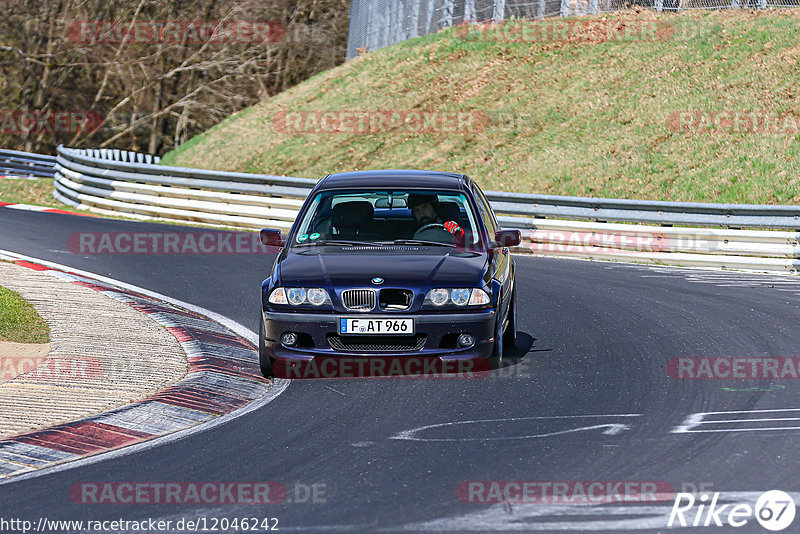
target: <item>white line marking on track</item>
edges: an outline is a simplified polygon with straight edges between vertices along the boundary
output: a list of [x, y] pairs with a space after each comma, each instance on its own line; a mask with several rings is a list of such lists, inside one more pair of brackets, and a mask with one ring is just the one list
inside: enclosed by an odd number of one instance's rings
[[463, 425], [491, 423], [498, 423], [528, 420], [554, 420], [588, 418], [598, 418], [639, 417], [643, 414], [606, 414], [604, 415], [580, 415], [558, 416], [538, 416], [477, 420], [456, 421], [423, 426], [408, 430], [402, 431], [389, 438], [395, 440], [423, 441], [428, 442], [445, 442], [490, 441], [532, 439], [554, 436], [590, 430], [606, 429], [601, 433], [605, 435], [616, 435], [631, 428], [627, 425], [619, 422], [593, 425], [544, 433], [519, 436], [497, 437], [435, 438], [425, 438], [417, 437], [416, 434], [425, 430]]
[[741, 432], [764, 431], [800, 430], [799, 426], [767, 427], [728, 428], [694, 429], [703, 425], [716, 424], [731, 424], [791, 421], [799, 421], [800, 417], [772, 418], [730, 419], [707, 419], [708, 416], [718, 415], [765, 414], [787, 413], [787, 415], [799, 415], [800, 409], [792, 408], [788, 409], [776, 409], [733, 411], [701, 412], [691, 414], [685, 417], [682, 423], [672, 429], [671, 433], [696, 433], [719, 432]]

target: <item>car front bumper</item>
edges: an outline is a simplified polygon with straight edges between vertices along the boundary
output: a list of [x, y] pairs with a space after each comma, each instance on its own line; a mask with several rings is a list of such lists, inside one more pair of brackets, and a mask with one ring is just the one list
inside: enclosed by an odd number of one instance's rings
[[[452, 313], [418, 313], [402, 316], [415, 318], [415, 335], [425, 336], [420, 348], [412, 350], [363, 350], [359, 347], [342, 350], [340, 344], [336, 349], [331, 346], [331, 338], [338, 335], [338, 320], [342, 317], [353, 317], [354, 314], [288, 312], [262, 311], [265, 330], [265, 345], [269, 356], [275, 360], [285, 360], [306, 361], [321, 357], [335, 357], [358, 356], [376, 358], [434, 357], [442, 361], [465, 360], [490, 357], [492, 353], [496, 320], [496, 310], [492, 308], [468, 312]], [[280, 341], [281, 335], [288, 332], [300, 333], [305, 343], [295, 347], [284, 346]], [[452, 346], [452, 340], [460, 333], [468, 333], [475, 337], [474, 345], [467, 348]], [[348, 340], [357, 340], [359, 336], [349, 335]], [[361, 316], [367, 318], [368, 314]], [[390, 316], [385, 314], [380, 317]]]

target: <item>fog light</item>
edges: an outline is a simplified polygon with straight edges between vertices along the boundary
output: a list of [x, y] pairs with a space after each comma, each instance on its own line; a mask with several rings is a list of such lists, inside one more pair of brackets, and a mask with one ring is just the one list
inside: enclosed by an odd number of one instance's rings
[[284, 346], [291, 347], [296, 345], [298, 340], [297, 334], [290, 332], [281, 335], [281, 342]]
[[474, 344], [475, 340], [474, 336], [470, 334], [460, 334], [457, 339], [457, 343], [461, 348], [465, 348], [470, 347]]

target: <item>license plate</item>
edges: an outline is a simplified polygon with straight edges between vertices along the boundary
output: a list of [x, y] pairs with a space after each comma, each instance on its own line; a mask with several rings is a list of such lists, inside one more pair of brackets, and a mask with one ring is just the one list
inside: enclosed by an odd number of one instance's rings
[[339, 318], [339, 334], [375, 335], [395, 335], [414, 334], [414, 318]]

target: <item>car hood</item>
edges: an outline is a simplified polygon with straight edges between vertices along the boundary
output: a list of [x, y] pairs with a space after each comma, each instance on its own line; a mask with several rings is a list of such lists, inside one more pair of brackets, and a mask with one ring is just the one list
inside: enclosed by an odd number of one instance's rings
[[289, 251], [279, 264], [279, 274], [282, 285], [338, 287], [371, 287], [373, 278], [383, 278], [382, 287], [481, 287], [487, 267], [487, 254], [483, 252], [466, 252], [448, 248], [430, 247], [407, 247], [403, 250], [366, 251], [352, 250], [356, 247], [322, 247], [298, 252]]

